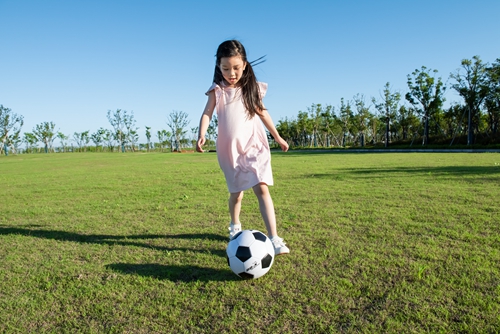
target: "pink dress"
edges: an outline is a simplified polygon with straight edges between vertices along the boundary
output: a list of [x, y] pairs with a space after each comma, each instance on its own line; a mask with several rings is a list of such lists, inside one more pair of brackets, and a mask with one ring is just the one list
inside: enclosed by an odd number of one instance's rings
[[[273, 185], [270, 150], [264, 126], [258, 115], [250, 118], [244, 106], [240, 89], [226, 87], [214, 83], [207, 92], [207, 94], [214, 89], [216, 98], [216, 108], [218, 120], [218, 136], [216, 145], [219, 164], [224, 174], [229, 192], [234, 193], [246, 190], [260, 183], [264, 183], [268, 185]], [[267, 84], [258, 82], [262, 99], [265, 95], [267, 90]]]

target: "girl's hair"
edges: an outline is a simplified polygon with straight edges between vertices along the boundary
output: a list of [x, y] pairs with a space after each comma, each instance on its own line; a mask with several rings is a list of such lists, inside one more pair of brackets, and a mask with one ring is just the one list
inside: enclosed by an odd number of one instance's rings
[[246, 65], [246, 67], [239, 82], [241, 89], [244, 105], [251, 119], [256, 114], [260, 115], [263, 110], [265, 109], [262, 103], [259, 86], [255, 75], [252, 66], [264, 62], [263, 57], [259, 58], [252, 62], [248, 62], [244, 46], [238, 40], [227, 40], [219, 45], [216, 55], [216, 63], [213, 82], [219, 84], [226, 81], [224, 78], [220, 69], [221, 58], [228, 57], [240, 56]]

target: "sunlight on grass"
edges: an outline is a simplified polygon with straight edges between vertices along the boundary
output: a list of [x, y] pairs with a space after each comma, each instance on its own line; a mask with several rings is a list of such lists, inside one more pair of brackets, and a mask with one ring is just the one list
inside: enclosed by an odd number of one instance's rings
[[[499, 210], [500, 160], [498, 154], [376, 153], [311, 153], [290, 152], [272, 154], [275, 185], [271, 190], [275, 204], [279, 231], [290, 247], [291, 255], [278, 257], [269, 273], [256, 281], [242, 281], [229, 270], [225, 257], [228, 218], [226, 185], [215, 154], [75, 154], [21, 155], [0, 158], [0, 260], [0, 332], [149, 332], [196, 333], [244, 332], [250, 327], [255, 332], [301, 333], [312, 332], [497, 332], [500, 328], [500, 239]], [[265, 230], [254, 194], [248, 192], [244, 199], [242, 214], [243, 228]]]

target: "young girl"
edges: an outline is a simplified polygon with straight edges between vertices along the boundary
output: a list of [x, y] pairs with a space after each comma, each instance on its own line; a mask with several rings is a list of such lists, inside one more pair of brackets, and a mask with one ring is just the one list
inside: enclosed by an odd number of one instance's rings
[[243, 195], [243, 191], [252, 188], [258, 199], [260, 211], [266, 226], [268, 234], [274, 246], [276, 255], [289, 253], [289, 249], [277, 234], [276, 221], [273, 202], [269, 192], [268, 185], [273, 185], [270, 149], [262, 122], [284, 152], [288, 150], [288, 143], [280, 137], [267, 110], [264, 106], [262, 100], [266, 93], [267, 87], [265, 83], [257, 82], [251, 63], [247, 61], [246, 52], [242, 44], [235, 40], [228, 40], [219, 45], [216, 55], [216, 62], [213, 83], [207, 93], [208, 100], [200, 120], [197, 152], [203, 152], [202, 146], [206, 143], [205, 137], [214, 109], [217, 109], [218, 121], [217, 155], [220, 167], [224, 173], [230, 196], [228, 201], [231, 220], [229, 228], [229, 235], [230, 239], [242, 229], [239, 217]]

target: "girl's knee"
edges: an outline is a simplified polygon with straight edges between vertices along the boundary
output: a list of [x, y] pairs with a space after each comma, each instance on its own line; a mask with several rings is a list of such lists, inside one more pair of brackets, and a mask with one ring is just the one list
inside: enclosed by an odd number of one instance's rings
[[230, 193], [230, 197], [229, 199], [230, 201], [239, 202], [242, 200], [243, 196], [243, 192], [239, 192], [237, 193]]
[[253, 190], [256, 196], [268, 196], [269, 194], [269, 189], [266, 183], [260, 183], [253, 187]]

